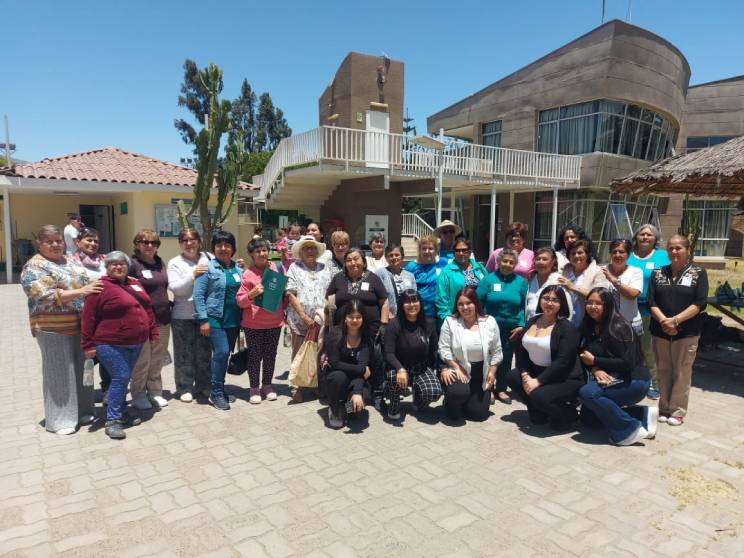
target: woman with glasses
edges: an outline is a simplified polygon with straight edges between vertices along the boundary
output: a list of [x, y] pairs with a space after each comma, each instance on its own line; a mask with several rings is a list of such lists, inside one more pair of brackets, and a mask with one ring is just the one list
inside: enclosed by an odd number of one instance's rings
[[630, 324], [638, 335], [642, 334], [643, 329], [641, 317], [638, 306], [637, 299], [643, 288], [643, 273], [638, 267], [628, 265], [628, 261], [631, 251], [631, 241], [624, 239], [616, 239], [610, 243], [610, 264], [600, 267], [609, 284], [608, 288], [615, 297], [615, 306], [620, 315]]
[[649, 379], [648, 370], [641, 365], [640, 345], [637, 333], [618, 310], [615, 296], [608, 290], [600, 287], [591, 290], [587, 298], [585, 316], [582, 325], [582, 343], [579, 356], [589, 376], [589, 382], [580, 388], [579, 395], [582, 404], [581, 417], [584, 423], [590, 425], [602, 425], [609, 433], [611, 443], [623, 446], [632, 445], [641, 440], [655, 438], [658, 411], [656, 407], [636, 407], [637, 403], [643, 399], [648, 389]]
[[440, 379], [445, 393], [444, 408], [448, 417], [452, 419], [466, 418], [475, 421], [483, 421], [488, 418], [492, 390], [495, 382], [497, 369], [502, 360], [499, 328], [494, 318], [485, 314], [482, 309], [477, 295], [473, 287], [465, 287], [456, 293], [451, 313], [443, 323], [439, 340], [439, 354], [444, 363], [440, 373]]
[[133, 368], [144, 345], [158, 343], [158, 331], [150, 297], [138, 280], [129, 276], [131, 261], [127, 255], [120, 251], [114, 251], [107, 255], [105, 262], [107, 275], [102, 278], [103, 288], [99, 293], [86, 298], [82, 316], [81, 346], [87, 358], [97, 357], [105, 365], [111, 376], [105, 427], [106, 434], [113, 439], [122, 439], [127, 437], [122, 428], [139, 424], [141, 420], [126, 413], [126, 395]]
[[30, 329], [40, 348], [42, 361], [44, 416], [44, 427], [49, 432], [65, 435], [73, 434], [79, 425], [88, 424], [94, 420], [94, 408], [93, 387], [83, 385], [83, 370], [84, 356], [80, 346], [81, 325], [81, 314], [85, 297], [100, 292], [103, 287], [101, 280], [90, 281], [85, 270], [72, 258], [65, 254], [65, 241], [59, 227], [47, 224], [38, 231], [35, 242], [38, 252], [25, 263], [19, 280], [28, 299]]
[[201, 250], [201, 239], [197, 229], [187, 228], [180, 231], [178, 238], [181, 254], [169, 260], [167, 269], [168, 286], [173, 295], [173, 306], [171, 312], [171, 325], [173, 337], [174, 365], [176, 387], [180, 400], [185, 403], [193, 402], [194, 396], [209, 397], [211, 348], [209, 339], [200, 334], [200, 325], [194, 316], [193, 292], [195, 280], [207, 272], [210, 256]]
[[472, 258], [472, 245], [469, 239], [461, 237], [454, 242], [454, 259], [442, 268], [437, 280], [436, 301], [436, 307], [438, 324], [439, 328], [446, 318], [452, 314], [455, 306], [457, 293], [466, 286], [475, 290], [482, 279], [488, 274], [484, 266]]
[[[508, 225], [505, 233], [506, 247], [514, 251], [517, 255], [517, 263], [513, 272], [527, 280], [534, 269], [534, 253], [530, 250], [524, 247], [525, 241], [528, 231], [528, 226], [520, 222], [516, 222]], [[495, 271], [497, 267], [497, 258], [503, 248], [499, 248], [492, 253], [486, 265], [486, 269], [489, 273]]]
[[576, 402], [579, 390], [585, 382], [585, 375], [577, 356], [580, 340], [580, 333], [569, 320], [569, 308], [566, 294], [561, 286], [549, 285], [543, 289], [539, 299], [539, 313], [526, 323], [524, 334], [516, 348], [517, 367], [508, 373], [508, 382], [514, 392], [527, 407], [532, 424], [541, 425], [549, 422], [553, 429], [559, 431], [570, 429], [577, 418]]
[[436, 375], [438, 339], [434, 320], [424, 314], [421, 301], [417, 292], [412, 289], [406, 289], [400, 293], [396, 307], [396, 315], [386, 327], [384, 343], [388, 371], [386, 377], [386, 395], [389, 399], [387, 414], [390, 420], [400, 420], [400, 412], [399, 408], [401, 391], [411, 386], [413, 393], [413, 406], [416, 411], [420, 411], [442, 396], [442, 387]]
[[462, 231], [460, 227], [450, 220], [443, 220], [433, 232], [439, 238], [439, 258], [447, 263], [451, 262], [454, 258], [454, 244]]
[[571, 295], [573, 312], [570, 319], [576, 328], [580, 327], [584, 314], [585, 300], [590, 290], [596, 287], [608, 287], [608, 282], [603, 272], [596, 262], [596, 255], [593, 243], [589, 239], [584, 240], [578, 240], [572, 244], [568, 250], [569, 262], [564, 268], [561, 276], [558, 280], [560, 284]]
[[647, 303], [647, 295], [651, 276], [655, 270], [670, 263], [666, 250], [658, 246], [661, 239], [660, 232], [653, 224], [644, 224], [637, 229], [633, 238], [633, 251], [627, 261], [628, 265], [639, 268], [643, 275], [643, 286], [642, 291], [637, 300], [642, 322], [643, 332], [641, 336], [641, 346], [645, 363], [649, 370], [651, 377], [650, 387], [647, 396], [651, 399], [658, 400], [660, 395], [658, 389], [656, 360], [652, 343], [652, 336], [650, 331], [651, 315]]
[[168, 295], [168, 277], [166, 265], [157, 253], [161, 243], [159, 235], [153, 229], [143, 229], [133, 238], [134, 250], [130, 275], [138, 279], [150, 297], [158, 331], [158, 342], [143, 346], [133, 370], [130, 387], [133, 407], [142, 410], [152, 409], [152, 402], [160, 408], [167, 406], [169, 402], [162, 396], [162, 385], [161, 370], [168, 357], [168, 347], [170, 335], [171, 305]]

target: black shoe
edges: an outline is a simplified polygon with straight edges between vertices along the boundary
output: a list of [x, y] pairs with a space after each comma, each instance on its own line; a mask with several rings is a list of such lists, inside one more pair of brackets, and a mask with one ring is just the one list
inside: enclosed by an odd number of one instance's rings
[[220, 410], [225, 411], [230, 409], [230, 405], [227, 399], [224, 394], [220, 393], [210, 393], [209, 398], [209, 402], [216, 408]]
[[122, 424], [127, 427], [137, 426], [142, 423], [142, 418], [131, 415], [125, 412], [122, 418]]
[[103, 392], [102, 400], [102, 404], [103, 406], [107, 406], [108, 404], [108, 394], [109, 396], [108, 390], [107, 390]]
[[544, 425], [548, 423], [548, 417], [547, 417], [543, 415], [530, 415], [530, 420], [531, 424], [539, 426]]
[[114, 420], [105, 423], [105, 433], [112, 439], [126, 439], [126, 434], [123, 429], [123, 425], [122, 421]]

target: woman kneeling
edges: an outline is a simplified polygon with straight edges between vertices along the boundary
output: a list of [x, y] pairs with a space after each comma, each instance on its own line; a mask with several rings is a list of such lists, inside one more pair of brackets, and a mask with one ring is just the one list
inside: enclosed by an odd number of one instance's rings
[[502, 359], [502, 351], [498, 326], [494, 318], [485, 314], [482, 309], [475, 290], [467, 286], [457, 293], [453, 313], [445, 319], [440, 333], [439, 346], [440, 356], [446, 365], [442, 370], [440, 376], [445, 392], [444, 407], [448, 417], [455, 419], [464, 416], [470, 420], [483, 421], [489, 417], [490, 393], [495, 381], [497, 368]]
[[581, 417], [583, 422], [591, 425], [598, 422], [610, 432], [610, 442], [620, 445], [631, 445], [643, 439], [649, 439], [655, 437], [658, 412], [656, 407], [637, 407], [637, 403], [643, 399], [648, 391], [650, 376], [647, 368], [640, 365], [640, 344], [638, 336], [627, 321], [618, 313], [612, 293], [605, 288], [596, 288], [591, 290], [587, 298], [582, 329], [582, 350], [579, 356], [590, 375], [590, 381], [580, 389], [579, 394], [582, 405]]
[[352, 413], [362, 412], [365, 407], [365, 396], [369, 400], [375, 365], [374, 346], [369, 333], [369, 323], [363, 303], [355, 298], [345, 304], [341, 310], [339, 324], [325, 344], [328, 361], [328, 371], [325, 377], [326, 392], [329, 400], [329, 425], [333, 428], [342, 428], [344, 421], [345, 406]]

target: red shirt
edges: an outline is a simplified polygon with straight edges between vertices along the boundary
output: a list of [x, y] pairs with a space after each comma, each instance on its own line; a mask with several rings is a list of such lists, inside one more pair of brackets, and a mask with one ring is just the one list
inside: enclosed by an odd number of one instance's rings
[[106, 276], [102, 276], [103, 290], [99, 293], [86, 297], [82, 314], [81, 343], [83, 350], [93, 349], [98, 344], [123, 345], [135, 345], [157, 341], [158, 331], [150, 297], [137, 279], [128, 276], [124, 285]]

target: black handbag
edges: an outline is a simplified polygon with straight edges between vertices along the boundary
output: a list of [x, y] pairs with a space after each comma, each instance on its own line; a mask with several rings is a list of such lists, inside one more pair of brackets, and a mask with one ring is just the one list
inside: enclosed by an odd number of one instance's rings
[[242, 334], [239, 334], [238, 339], [238, 348], [237, 352], [231, 354], [228, 362], [227, 373], [233, 375], [242, 375], [247, 369], [247, 350], [243, 345]]

